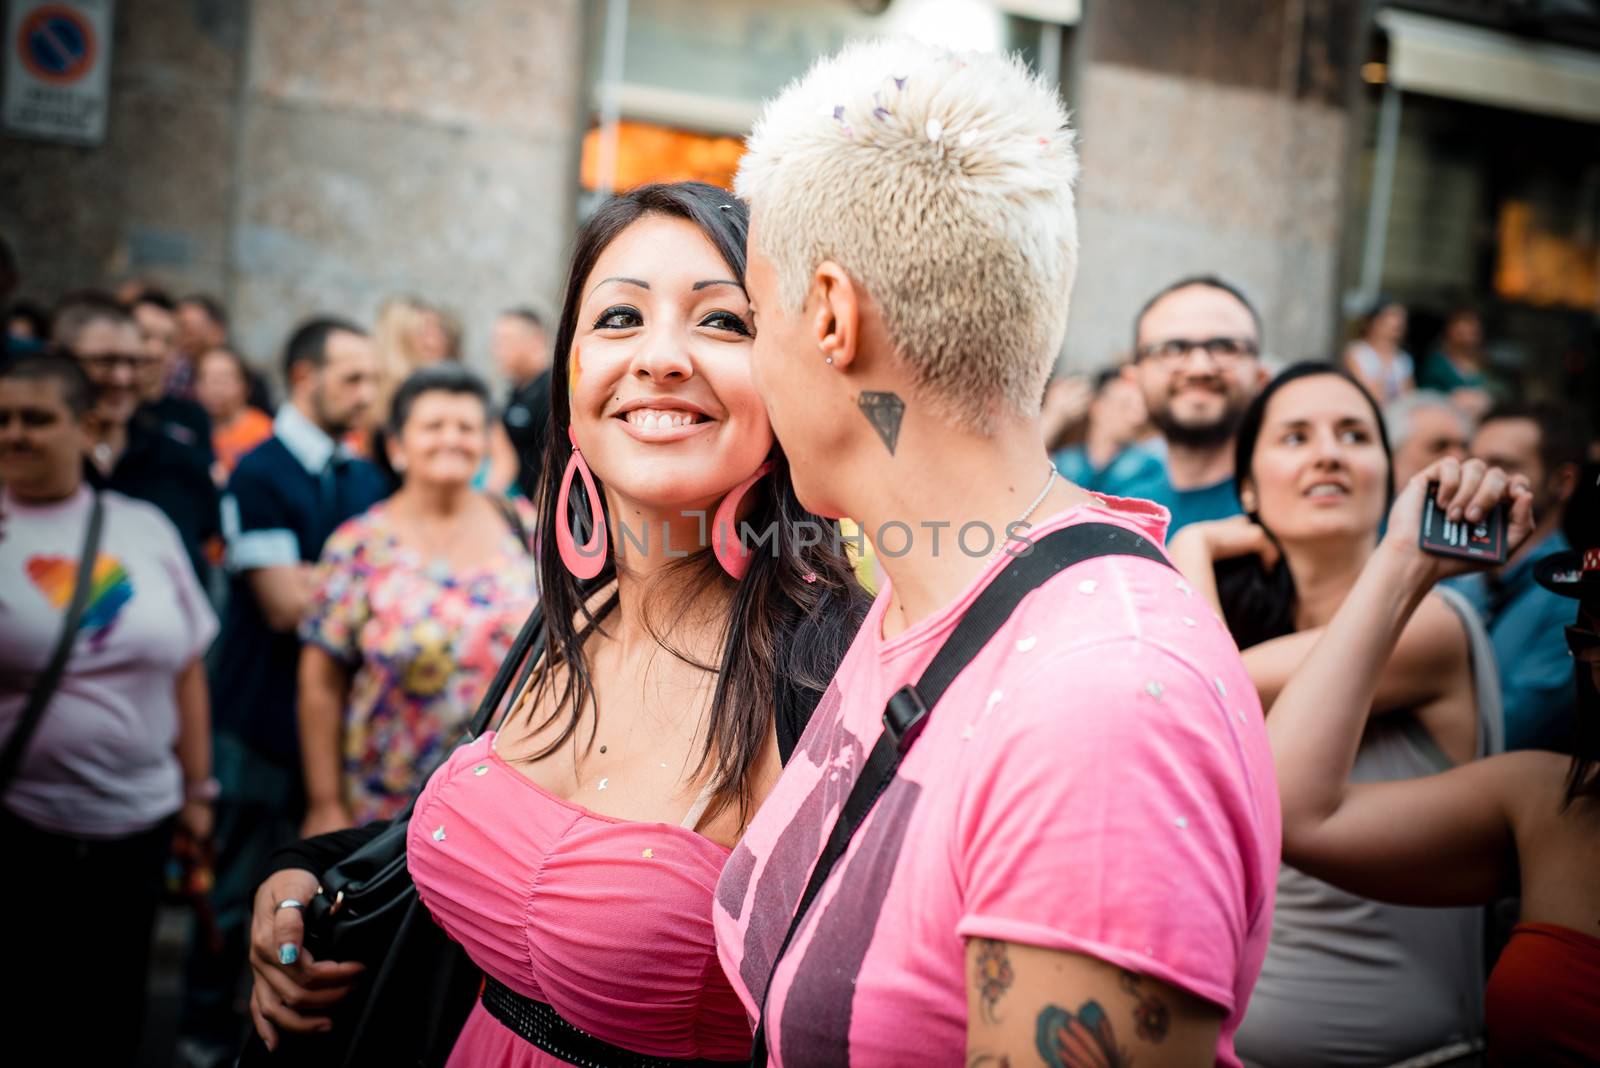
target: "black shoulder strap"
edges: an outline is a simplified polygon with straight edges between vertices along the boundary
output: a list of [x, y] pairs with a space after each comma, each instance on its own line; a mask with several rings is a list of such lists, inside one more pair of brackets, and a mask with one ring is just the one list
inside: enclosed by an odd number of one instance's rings
[[499, 511], [514, 535], [525, 552], [532, 553], [532, 544], [528, 531], [514, 502], [499, 494], [490, 494], [491, 501]]
[[811, 904], [879, 797], [893, 780], [899, 765], [925, 725], [929, 713], [955, 679], [1008, 620], [1023, 598], [1060, 572], [1087, 559], [1112, 555], [1137, 556], [1171, 567], [1160, 549], [1144, 537], [1117, 525], [1081, 522], [1033, 540], [1030, 549], [1014, 557], [975, 599], [916, 683], [906, 685], [889, 698], [883, 717], [885, 728], [861, 769], [800, 898], [769, 972], [752, 1049], [752, 1065], [764, 1068], [768, 1059], [765, 1005], [779, 964]]
[[51, 657], [44, 671], [36, 681], [13, 730], [0, 754], [0, 796], [8, 790], [18, 770], [27, 747], [38, 727], [64, 673], [91, 592], [93, 571], [101, 539], [103, 516], [103, 501], [100, 493], [95, 491], [76, 573], [72, 597], [65, 613]]
[[544, 627], [541, 607], [535, 606], [517, 636], [484, 695], [470, 725], [468, 739], [476, 738], [483, 733], [511, 687], [512, 680], [518, 677], [518, 671], [527, 660], [536, 661], [543, 650]]

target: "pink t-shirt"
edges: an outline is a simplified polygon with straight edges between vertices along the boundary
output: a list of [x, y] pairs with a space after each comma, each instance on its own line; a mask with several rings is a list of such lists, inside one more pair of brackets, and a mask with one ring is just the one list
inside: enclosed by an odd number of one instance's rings
[[[1259, 701], [1225, 627], [1176, 572], [1151, 560], [1108, 556], [1070, 568], [1027, 597], [979, 657], [956, 679], [810, 909], [777, 973], [766, 1016], [774, 1066], [962, 1065], [967, 1045], [966, 938], [983, 937], [1088, 955], [1185, 989], [1225, 1010], [1215, 1063], [1238, 1065], [1232, 1041], [1266, 950], [1280, 850], [1280, 821], [1275, 780]], [[752, 1018], [757, 1013], [774, 955], [815, 861], [861, 766], [882, 731], [881, 714], [890, 694], [919, 675], [1004, 558], [992, 564], [953, 605], [887, 641], [880, 630], [889, 591], [881, 593], [779, 781], [723, 871], [714, 916], [721, 962]], [[1162, 543], [1167, 513], [1154, 504], [1110, 498], [1054, 517], [1029, 532], [1034, 537], [1077, 522], [1113, 522]]]

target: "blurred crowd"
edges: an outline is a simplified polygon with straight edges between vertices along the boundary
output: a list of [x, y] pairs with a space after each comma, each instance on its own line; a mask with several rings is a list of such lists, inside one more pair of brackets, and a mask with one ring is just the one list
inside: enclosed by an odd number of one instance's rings
[[[224, 304], [143, 281], [7, 307], [0, 379], [0, 668], [31, 683], [0, 692], [13, 724], [47, 683], [28, 749], [3, 767], [9, 856], [52, 886], [51, 912], [75, 917], [70, 929], [22, 921], [19, 938], [41, 988], [70, 989], [78, 960], [106, 960], [97, 1064], [122, 1063], [138, 1035], [152, 921], [163, 899], [196, 908], [181, 1030], [185, 1064], [223, 1064], [241, 1035], [251, 904], [264, 864], [285, 842], [397, 816], [470, 716], [537, 600], [537, 503], [545, 489], [551, 405], [551, 339], [542, 315], [522, 306], [477, 325], [422, 297], [394, 296], [368, 325], [344, 316], [313, 317], [293, 327], [272, 367], [233, 345]], [[1441, 458], [1477, 458], [1527, 482], [1537, 527], [1502, 566], [1448, 581], [1429, 627], [1379, 672], [1374, 710], [1351, 773], [1360, 781], [1412, 780], [1512, 750], [1574, 751], [1573, 602], [1540, 578], [1541, 561], [1600, 546], [1596, 429], [1581, 408], [1524, 396], [1487, 361], [1483, 317], [1467, 306], [1450, 312], [1437, 338], [1415, 339], [1403, 304], [1382, 298], [1355, 325], [1345, 350], [1287, 368], [1271, 357], [1261, 311], [1218, 262], [1215, 274], [1161, 281], [1128, 327], [1129, 351], [1121, 365], [1052, 380], [1042, 402], [1047, 445], [1060, 476], [1098, 495], [1154, 501], [1171, 513], [1169, 553], [1191, 583], [1215, 598], [1265, 706], [1285, 690], [1372, 557], [1396, 491]], [[1390, 1065], [1418, 1055], [1470, 1058], [1482, 1050], [1485, 978], [1517, 917], [1515, 902], [1425, 910], [1380, 903], [1285, 867], [1266, 962], [1236, 1043], [1247, 1063]], [[1334, 538], [1305, 536], [1328, 499], [1357, 501], [1369, 521]], [[486, 333], [502, 391], [461, 362], [468, 325]], [[50, 674], [63, 614], [92, 638]], [[883, 576], [869, 544], [852, 560], [863, 586], [877, 588]], [[1319, 422], [1333, 409], [1357, 413], [1327, 429]]]
[[[126, 911], [87, 906], [79, 943], [87, 953], [117, 945], [117, 1027], [108, 1028], [107, 1064], [137, 1047], [151, 924], [161, 897], [198, 908], [182, 1026], [189, 1051], [237, 1047], [247, 905], [264, 855], [287, 838], [393, 815], [464, 722], [534, 602], [529, 496], [538, 483], [549, 394], [548, 346], [539, 314], [510, 308], [489, 327], [496, 366], [511, 388], [501, 398], [459, 361], [460, 325], [444, 310], [409, 296], [386, 301], [372, 329], [332, 316], [303, 322], [286, 342], [281, 365], [282, 400], [230, 342], [224, 305], [203, 294], [176, 299], [151, 283], [127, 283], [114, 294], [86, 291], [65, 296], [48, 313], [24, 302], [10, 308], [0, 391], [0, 481], [4, 486], [1, 604], [31, 583], [65, 610], [84, 546], [62, 535], [97, 501], [107, 502], [80, 626], [93, 628], [92, 653], [67, 662], [20, 768], [8, 767], [9, 822], [85, 901], [108, 883], [135, 889]], [[22, 681], [47, 659], [61, 620], [5, 614], [6, 673]], [[163, 602], [131, 596], [141, 588], [162, 589]]]

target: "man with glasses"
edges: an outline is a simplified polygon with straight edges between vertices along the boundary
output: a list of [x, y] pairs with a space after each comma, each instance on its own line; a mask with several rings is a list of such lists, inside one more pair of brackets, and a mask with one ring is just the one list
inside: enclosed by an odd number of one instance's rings
[[52, 316], [51, 343], [80, 362], [97, 391], [89, 421], [89, 477], [92, 483], [156, 505], [176, 527], [203, 588], [210, 574], [203, 550], [206, 542], [220, 533], [219, 497], [201, 452], [174, 437], [169, 427], [148, 412], [141, 412], [140, 382], [155, 357], [148, 352], [132, 315], [107, 294], [85, 293], [64, 299]]
[[1192, 276], [1169, 285], [1147, 301], [1136, 317], [1134, 361], [1124, 372], [1140, 389], [1152, 422], [1166, 442], [1166, 485], [1150, 496], [1172, 512], [1168, 537], [1191, 522], [1224, 518], [1241, 512], [1234, 488], [1234, 434], [1243, 412], [1268, 377], [1259, 360], [1261, 329], [1260, 315], [1237, 288], [1214, 276]]

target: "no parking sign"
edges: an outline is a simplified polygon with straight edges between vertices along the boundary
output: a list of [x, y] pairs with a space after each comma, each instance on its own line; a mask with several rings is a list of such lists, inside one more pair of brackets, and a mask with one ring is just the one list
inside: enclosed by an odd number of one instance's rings
[[10, 133], [77, 144], [97, 144], [104, 139], [108, 96], [113, 0], [9, 0], [5, 45], [4, 127]]

